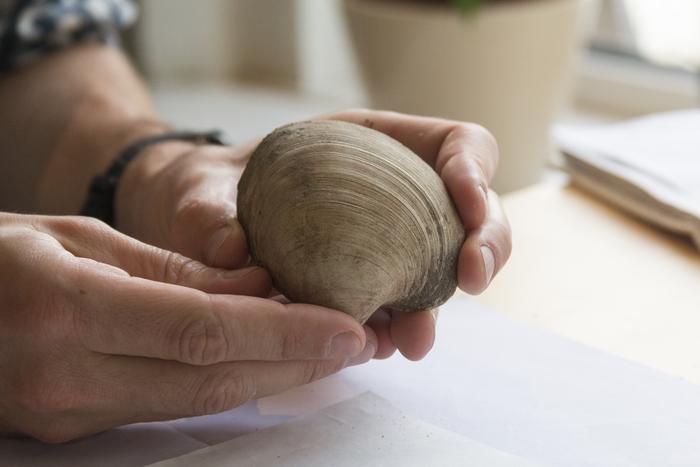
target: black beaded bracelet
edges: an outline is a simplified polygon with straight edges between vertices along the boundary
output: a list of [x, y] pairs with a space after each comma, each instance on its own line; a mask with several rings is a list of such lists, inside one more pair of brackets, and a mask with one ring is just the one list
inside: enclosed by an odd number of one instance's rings
[[114, 227], [115, 215], [114, 201], [119, 181], [128, 164], [146, 148], [155, 144], [172, 141], [182, 141], [203, 144], [226, 145], [223, 133], [219, 130], [207, 132], [177, 131], [164, 133], [144, 138], [134, 142], [127, 146], [112, 163], [105, 173], [94, 178], [89, 188], [87, 198], [81, 210], [81, 215], [97, 218]]

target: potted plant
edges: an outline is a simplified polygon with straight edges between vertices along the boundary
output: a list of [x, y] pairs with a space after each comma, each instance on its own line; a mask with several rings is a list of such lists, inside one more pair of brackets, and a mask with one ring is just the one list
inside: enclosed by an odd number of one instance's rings
[[588, 0], [344, 0], [344, 7], [352, 40], [371, 105], [378, 108], [471, 121], [482, 124], [495, 134], [501, 148], [501, 165], [493, 186], [498, 190], [510, 191], [537, 181], [550, 154], [550, 125], [565, 102], [582, 34], [582, 22]]

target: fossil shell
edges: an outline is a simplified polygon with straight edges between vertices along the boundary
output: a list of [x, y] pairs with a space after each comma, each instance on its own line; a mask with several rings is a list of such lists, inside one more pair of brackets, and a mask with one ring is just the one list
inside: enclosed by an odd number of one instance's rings
[[456, 287], [458, 254], [465, 237], [464, 228], [441, 179], [426, 163], [406, 147], [383, 133], [350, 123], [334, 121], [317, 121], [291, 124], [277, 129], [266, 137], [253, 153], [238, 185], [238, 217], [247, 235], [249, 250], [254, 261], [270, 272], [274, 285], [292, 301], [322, 305], [349, 313], [362, 323], [381, 305], [403, 311], [417, 311], [441, 305], [454, 293]]

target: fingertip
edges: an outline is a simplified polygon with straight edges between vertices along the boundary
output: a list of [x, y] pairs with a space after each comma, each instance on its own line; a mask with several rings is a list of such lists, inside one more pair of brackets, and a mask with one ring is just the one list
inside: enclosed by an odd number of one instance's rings
[[365, 332], [366, 338], [365, 345], [365, 349], [372, 349], [371, 355], [374, 357], [378, 348], [378, 336], [371, 327], [367, 325], [362, 325]]
[[357, 355], [348, 360], [347, 365], [352, 366], [365, 363], [375, 357], [378, 346], [378, 339], [373, 329], [367, 325], [363, 325], [364, 331], [366, 338], [363, 350]]
[[205, 255], [207, 264], [214, 267], [230, 269], [240, 268], [246, 264], [248, 260], [247, 239], [243, 228], [236, 218], [231, 218], [226, 225], [219, 228], [211, 235]]
[[497, 195], [492, 192], [489, 198], [489, 215], [483, 227], [469, 234], [460, 251], [458, 269], [458, 280], [460, 288], [469, 294], [479, 294], [485, 290], [509, 258], [512, 247], [512, 243], [510, 226], [501, 207]]
[[493, 252], [487, 244], [480, 242], [479, 234], [473, 234], [468, 237], [460, 250], [458, 266], [458, 280], [459, 288], [468, 293], [473, 295], [477, 295], [484, 291], [492, 277], [496, 268]]
[[435, 326], [436, 322], [434, 316], [430, 311], [410, 312], [403, 312], [393, 311], [392, 315], [391, 336], [398, 349], [405, 358], [412, 361], [418, 361], [425, 357], [432, 347], [435, 339]]
[[387, 359], [391, 357], [396, 353], [397, 348], [394, 344], [383, 345], [383, 347], [380, 343], [380, 347], [375, 354], [374, 358], [378, 360], [383, 360]]
[[494, 253], [492, 248], [487, 244], [482, 244], [479, 249], [481, 254], [482, 260], [482, 265], [483, 270], [482, 272], [483, 282], [487, 287], [493, 278], [495, 271], [496, 265], [496, 261]]
[[377, 349], [374, 358], [377, 359], [386, 359], [392, 356], [396, 352], [396, 347], [392, 341], [390, 328], [391, 324], [391, 317], [388, 311], [381, 309], [372, 315], [366, 324], [368, 326], [373, 330], [377, 338]]

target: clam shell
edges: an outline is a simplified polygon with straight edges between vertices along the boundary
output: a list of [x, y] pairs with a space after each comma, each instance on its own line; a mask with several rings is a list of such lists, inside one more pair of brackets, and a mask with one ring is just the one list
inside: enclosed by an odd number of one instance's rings
[[385, 134], [354, 124], [336, 121], [299, 122], [282, 127], [267, 136], [253, 153], [238, 185], [238, 217], [247, 235], [250, 253], [255, 263], [269, 270], [275, 286], [292, 301], [321, 305], [349, 313], [363, 324], [377, 308], [384, 306], [403, 311], [416, 311], [436, 307], [448, 299], [456, 289], [458, 255], [465, 236], [463, 225], [442, 181], [432, 168], [410, 150]]

